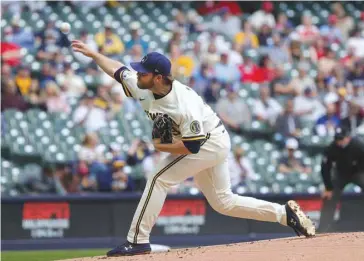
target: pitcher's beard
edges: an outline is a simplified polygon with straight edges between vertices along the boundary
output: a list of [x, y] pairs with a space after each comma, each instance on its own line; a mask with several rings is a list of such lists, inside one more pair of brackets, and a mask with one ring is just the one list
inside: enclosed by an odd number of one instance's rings
[[153, 88], [153, 84], [151, 83], [147, 85], [145, 84], [143, 84], [138, 81], [137, 84], [138, 88], [141, 89], [146, 90], [144, 89], [149, 89]]

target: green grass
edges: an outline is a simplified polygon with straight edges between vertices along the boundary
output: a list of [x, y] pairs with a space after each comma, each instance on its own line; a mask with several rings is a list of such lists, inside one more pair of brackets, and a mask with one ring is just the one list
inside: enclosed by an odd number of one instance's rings
[[108, 251], [105, 249], [93, 249], [89, 250], [56, 250], [34, 251], [1, 251], [1, 261], [50, 261], [57, 260], [74, 258], [81, 257], [87, 257], [104, 255]]

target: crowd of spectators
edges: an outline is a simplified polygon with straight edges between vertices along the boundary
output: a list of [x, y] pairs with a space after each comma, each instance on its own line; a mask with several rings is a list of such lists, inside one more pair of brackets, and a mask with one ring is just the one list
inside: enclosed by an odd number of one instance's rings
[[[298, 149], [302, 130], [306, 123], [310, 123], [312, 134], [323, 136], [332, 135], [335, 126], [342, 124], [348, 127], [354, 135], [364, 122], [364, 11], [360, 22], [355, 24], [353, 18], [346, 12], [341, 3], [332, 3], [328, 19], [316, 25], [310, 12], [302, 12], [301, 23], [296, 25], [285, 13], [277, 13], [272, 2], [262, 2], [260, 9], [251, 14], [243, 13], [239, 5], [229, 3], [201, 2], [196, 10], [192, 9], [187, 12], [178, 11], [173, 20], [165, 25], [171, 36], [164, 52], [172, 61], [173, 76], [189, 85], [213, 107], [229, 129], [239, 134], [254, 121], [260, 122], [275, 130], [287, 148], [287, 156], [279, 160], [279, 170], [284, 173], [294, 171], [310, 173], [310, 169], [294, 158], [294, 151]], [[40, 32], [24, 29], [18, 14], [25, 10], [40, 12], [46, 4], [41, 2], [36, 4], [4, 5], [2, 12], [11, 12], [13, 16], [10, 26], [3, 28], [1, 46], [2, 66], [1, 70], [2, 80], [1, 110], [14, 109], [25, 111], [30, 108], [37, 108], [49, 112], [61, 112], [72, 115], [75, 124], [85, 127], [86, 135], [73, 168], [62, 171], [71, 173], [79, 180], [70, 182], [68, 191], [76, 190], [72, 184], [76, 182], [81, 190], [119, 191], [140, 188], [138, 181], [131, 179], [124, 168], [139, 165], [146, 177], [163, 155], [152, 150], [147, 142], [138, 140], [131, 145], [128, 155], [123, 155], [117, 146], [110, 147], [108, 151], [99, 151], [98, 133], [121, 109], [132, 112], [138, 109], [138, 103], [125, 97], [121, 87], [112, 79], [100, 71], [90, 59], [79, 54], [72, 54], [82, 64], [82, 68], [74, 68], [62, 48], [70, 46], [69, 40], [52, 21], [46, 22], [46, 28]], [[151, 49], [148, 43], [142, 39], [142, 29], [138, 20], [129, 23], [130, 40], [124, 43], [111, 23], [107, 23], [95, 36], [83, 29], [76, 37], [85, 42], [95, 50], [128, 64], [132, 61], [141, 59]], [[231, 157], [232, 181], [235, 186], [256, 175], [244, 155], [244, 151], [236, 148]], [[36, 54], [35, 58], [43, 63], [37, 74], [23, 59], [23, 49]], [[249, 105], [238, 90], [255, 84], [259, 85], [258, 94]], [[86, 78], [91, 76], [98, 79], [96, 88], [87, 88]], [[192, 46], [185, 43], [191, 34], [197, 36]], [[99, 1], [86, 8], [97, 8], [105, 3]], [[69, 6], [81, 4], [70, 0]], [[72, 102], [76, 98], [77, 104], [73, 109]], [[210, 19], [200, 19], [214, 16]]]

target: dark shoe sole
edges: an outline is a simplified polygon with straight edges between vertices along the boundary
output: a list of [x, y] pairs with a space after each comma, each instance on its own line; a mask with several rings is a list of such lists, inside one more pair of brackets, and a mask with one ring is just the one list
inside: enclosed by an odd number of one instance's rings
[[113, 257], [128, 256], [143, 255], [149, 254], [152, 252], [150, 251], [144, 251], [146, 252], [134, 253], [123, 254], [109, 255], [111, 256], [107, 255], [107, 257]]

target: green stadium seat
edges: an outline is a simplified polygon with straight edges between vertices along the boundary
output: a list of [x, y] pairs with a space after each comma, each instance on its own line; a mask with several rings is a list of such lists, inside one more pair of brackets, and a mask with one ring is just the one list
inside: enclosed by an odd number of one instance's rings
[[42, 168], [40, 164], [30, 163], [29, 164], [25, 164], [23, 168], [22, 169], [22, 176], [26, 176], [23, 178], [29, 178], [40, 179], [42, 178], [42, 174], [43, 172]]
[[237, 147], [235, 146], [240, 146], [244, 140], [242, 136], [238, 135], [232, 135], [231, 133], [230, 137], [231, 137], [232, 148]]
[[22, 164], [33, 162], [39, 162], [41, 161], [41, 157], [40, 152], [36, 146], [34, 146], [26, 141], [23, 137], [18, 137], [20, 138], [16, 140], [14, 144], [11, 144], [10, 149], [11, 157], [13, 161]]
[[314, 171], [311, 175], [311, 181], [313, 185], [317, 185], [322, 184], [322, 178], [321, 173]]
[[6, 109], [6, 110], [2, 112], [4, 119], [7, 123], [10, 123], [12, 121], [16, 121], [24, 119], [24, 114], [20, 111], [13, 109]]
[[360, 193], [361, 191], [360, 187], [352, 183], [348, 184], [344, 189], [344, 193]]
[[284, 183], [276, 183], [272, 184], [272, 190], [275, 191], [277, 192], [275, 193], [280, 193], [289, 195], [296, 192], [295, 187], [294, 187], [289, 184], [282, 182]]
[[252, 193], [257, 194], [262, 193], [261, 189], [264, 187], [263, 191], [263, 195], [266, 190], [266, 188], [270, 191], [265, 181], [261, 178], [257, 179], [259, 180], [254, 180], [247, 182], [247, 186], [249, 187], [249, 191]]
[[289, 183], [289, 181], [288, 174], [278, 173], [274, 176], [274, 181], [278, 183], [290, 184]]
[[319, 191], [318, 187], [311, 185], [313, 184], [303, 183], [297, 183], [295, 187], [295, 192], [298, 193], [303, 193], [314, 194], [319, 193]]
[[275, 165], [269, 164], [270, 165], [266, 165], [266, 170], [262, 173], [264, 173], [263, 177], [266, 183], [269, 184], [273, 184], [275, 182], [276, 178], [277, 169]]

